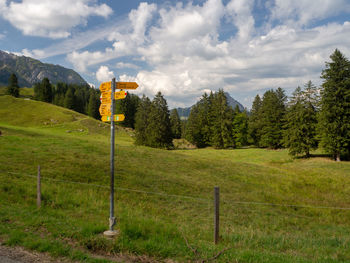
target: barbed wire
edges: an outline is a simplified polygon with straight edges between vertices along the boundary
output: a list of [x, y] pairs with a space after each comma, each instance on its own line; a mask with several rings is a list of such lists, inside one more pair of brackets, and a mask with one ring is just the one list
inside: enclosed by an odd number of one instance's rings
[[[286, 207], [294, 208], [315, 209], [322, 209], [343, 210], [350, 210], [350, 207], [320, 206], [303, 205], [291, 204], [282, 204], [263, 202], [247, 201], [227, 200], [221, 198], [221, 202], [226, 204], [237, 205], [252, 205], [263, 206]], [[171, 197], [197, 200], [198, 201], [213, 202], [213, 200], [209, 199], [192, 196], [180, 195], [170, 194], [157, 192], [149, 191], [134, 189], [119, 187], [115, 187], [115, 189], [123, 191], [140, 193]], [[81, 185], [92, 186], [108, 189], [110, 188], [110, 186], [91, 183], [78, 182], [45, 177], [41, 177], [41, 179], [58, 182]], [[23, 173], [4, 171], [0, 171], [1, 172], [9, 174], [15, 174], [19, 175], [33, 178], [37, 178], [37, 176]]]

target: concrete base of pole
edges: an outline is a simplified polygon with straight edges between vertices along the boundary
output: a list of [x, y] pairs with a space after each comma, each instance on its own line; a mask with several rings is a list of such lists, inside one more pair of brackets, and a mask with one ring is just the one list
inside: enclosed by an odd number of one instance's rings
[[114, 238], [119, 235], [119, 231], [115, 230], [106, 230], [108, 231], [104, 231], [103, 235], [106, 237], [110, 238]]

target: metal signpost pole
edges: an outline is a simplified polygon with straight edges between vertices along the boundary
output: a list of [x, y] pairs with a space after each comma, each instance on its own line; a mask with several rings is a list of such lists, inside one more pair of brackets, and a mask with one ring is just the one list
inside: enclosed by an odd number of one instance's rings
[[105, 236], [113, 237], [118, 234], [117, 233], [113, 228], [115, 224], [114, 209], [114, 157], [115, 135], [114, 114], [114, 95], [116, 86], [116, 82], [114, 77], [112, 80], [111, 87], [111, 115], [110, 119], [111, 123], [111, 145], [110, 166], [110, 173], [111, 171], [110, 178], [110, 209], [109, 226], [109, 230], [104, 232]]

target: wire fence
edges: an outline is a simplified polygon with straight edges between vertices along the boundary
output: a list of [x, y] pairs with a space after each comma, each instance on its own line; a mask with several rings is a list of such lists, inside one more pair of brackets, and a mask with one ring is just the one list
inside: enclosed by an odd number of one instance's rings
[[[219, 236], [219, 220], [220, 222], [220, 232], [227, 236], [237, 232], [255, 229], [261, 229], [258, 231], [272, 231], [283, 228], [286, 232], [301, 229], [303, 225], [325, 223], [335, 225], [348, 225], [349, 221], [344, 216], [344, 211], [350, 211], [350, 207], [301, 205], [297, 204], [280, 203], [234, 200], [220, 197], [220, 205], [216, 205], [215, 198], [204, 198], [199, 196], [183, 195], [162, 192], [142, 190], [115, 186], [114, 190], [130, 194], [134, 193], [143, 194], [135, 198], [129, 199], [122, 196], [121, 203], [132, 201], [134, 205], [150, 207], [155, 211], [150, 210], [148, 216], [159, 218], [158, 212], [161, 211], [161, 218], [167, 222], [176, 222], [177, 227], [183, 230], [190, 229], [196, 229], [201, 233], [208, 233], [214, 230], [218, 232], [216, 236]], [[41, 176], [41, 182], [45, 181], [54, 187], [56, 183], [73, 186], [83, 186], [78, 191], [86, 191], [86, 187], [110, 191], [110, 186], [106, 185], [87, 182], [74, 181]], [[39, 179], [37, 175], [27, 173], [6, 171], [0, 170], [0, 174], [8, 178], [17, 180], [23, 178]], [[57, 191], [53, 191], [52, 200], [44, 204], [49, 206], [56, 202], [60, 203], [60, 196]], [[97, 210], [92, 205], [85, 209], [86, 213]], [[219, 213], [216, 214], [216, 206], [220, 206]], [[30, 180], [34, 185], [37, 184], [37, 180]], [[146, 196], [152, 196], [157, 199], [152, 199]], [[76, 192], [72, 195], [78, 194], [82, 192]], [[221, 218], [216, 222], [216, 217]], [[217, 242], [214, 237], [215, 245]], [[149, 204], [151, 202], [156, 205]], [[269, 209], [273, 207], [277, 209]]]
[[[246, 206], [250, 205], [253, 206], [261, 206], [284, 207], [294, 208], [315, 209], [321, 209], [342, 210], [350, 210], [350, 207], [325, 206], [300, 205], [296, 204], [291, 204], [271, 203], [265, 202], [247, 201], [243, 201], [224, 199], [226, 200], [221, 200], [222, 203], [227, 204]], [[169, 197], [197, 200], [203, 202], [213, 202], [213, 199], [197, 197], [195, 196], [179, 195], [159, 192], [149, 191], [134, 189], [119, 187], [115, 187], [116, 190], [139, 193]], [[41, 177], [41, 179], [56, 182], [88, 186], [101, 188], [110, 189], [110, 186], [91, 183], [80, 182], [65, 180], [46, 177]], [[16, 175], [28, 177], [33, 178], [37, 178], [37, 176], [29, 174], [23, 173], [4, 171], [0, 171], [2, 173], [10, 175]]]

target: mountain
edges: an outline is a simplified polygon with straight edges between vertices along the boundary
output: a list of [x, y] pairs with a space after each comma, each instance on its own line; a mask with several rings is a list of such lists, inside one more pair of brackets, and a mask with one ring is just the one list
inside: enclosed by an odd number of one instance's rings
[[41, 81], [42, 79], [46, 77], [54, 84], [58, 82], [63, 82], [71, 84], [85, 84], [87, 83], [78, 73], [71, 69], [68, 69], [58, 65], [43, 63], [38, 60], [28, 57], [22, 56], [18, 56], [11, 53], [4, 52], [0, 50], [0, 86], [8, 86], [8, 80], [11, 74], [15, 73], [18, 79], [19, 87], [30, 87], [34, 84]]
[[[238, 104], [238, 106], [240, 110], [241, 111], [245, 110], [244, 109], [243, 105], [233, 98], [231, 97], [229, 93], [225, 92], [225, 95], [227, 99], [228, 105], [232, 107], [234, 109]], [[194, 105], [191, 106], [186, 108], [176, 108], [180, 118], [183, 119], [187, 119], [189, 116], [191, 109]]]

